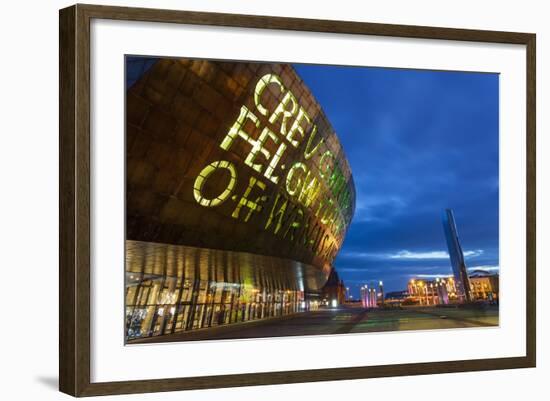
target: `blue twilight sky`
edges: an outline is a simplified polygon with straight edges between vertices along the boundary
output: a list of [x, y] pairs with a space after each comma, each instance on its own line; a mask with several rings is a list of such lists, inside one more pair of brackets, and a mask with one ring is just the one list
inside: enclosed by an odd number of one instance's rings
[[376, 68], [300, 65], [293, 66], [320, 103], [340, 139], [351, 166], [357, 192], [356, 211], [343, 246], [335, 261], [336, 269], [354, 296], [359, 296], [359, 287], [365, 283], [382, 280], [387, 291], [403, 290], [411, 277], [429, 277], [452, 274], [441, 219], [444, 208], [453, 208], [468, 269], [498, 270], [498, 197], [499, 193], [498, 112], [499, 82], [496, 74], [408, 70]]

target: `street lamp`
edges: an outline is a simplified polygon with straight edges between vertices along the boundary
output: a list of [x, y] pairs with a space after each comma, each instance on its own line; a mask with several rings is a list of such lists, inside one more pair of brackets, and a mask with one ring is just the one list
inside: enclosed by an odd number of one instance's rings
[[427, 305], [429, 305], [429, 300], [428, 296], [429, 292], [428, 289], [428, 285], [426, 284], [425, 288], [426, 304]]

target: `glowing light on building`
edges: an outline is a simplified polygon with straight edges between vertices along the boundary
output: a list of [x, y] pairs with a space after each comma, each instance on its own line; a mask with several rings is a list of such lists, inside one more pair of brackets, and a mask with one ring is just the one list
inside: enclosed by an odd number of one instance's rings
[[[203, 168], [195, 180], [193, 193], [196, 201], [202, 206], [209, 207], [217, 206], [224, 202], [231, 194], [235, 186], [237, 178], [237, 174], [235, 168], [232, 163], [223, 160], [210, 163], [210, 164]], [[206, 181], [217, 169], [225, 169], [229, 171], [230, 175], [230, 179], [224, 191], [214, 199], [207, 199], [201, 194]]]

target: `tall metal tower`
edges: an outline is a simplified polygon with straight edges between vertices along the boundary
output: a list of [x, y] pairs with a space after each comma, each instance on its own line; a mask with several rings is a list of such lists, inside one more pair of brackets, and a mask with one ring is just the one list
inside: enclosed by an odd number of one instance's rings
[[472, 302], [471, 293], [469, 280], [466, 269], [463, 252], [460, 244], [453, 212], [451, 209], [446, 209], [443, 213], [442, 218], [444, 230], [454, 276], [455, 280], [455, 286], [457, 290], [457, 294], [461, 302]]

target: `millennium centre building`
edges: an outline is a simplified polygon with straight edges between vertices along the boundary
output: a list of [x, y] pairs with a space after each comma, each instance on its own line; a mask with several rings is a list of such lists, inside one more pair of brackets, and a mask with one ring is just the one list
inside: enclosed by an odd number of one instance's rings
[[319, 104], [290, 64], [211, 61], [207, 60], [127, 57], [126, 120], [126, 301], [125, 336], [129, 342], [148, 337], [163, 336], [253, 320], [273, 318], [316, 308], [321, 290], [329, 277], [334, 259], [341, 246], [354, 213], [355, 189], [349, 165], [335, 132]]

